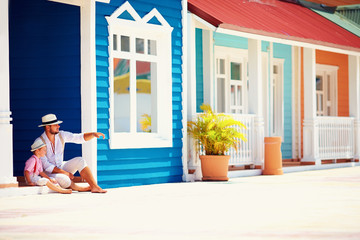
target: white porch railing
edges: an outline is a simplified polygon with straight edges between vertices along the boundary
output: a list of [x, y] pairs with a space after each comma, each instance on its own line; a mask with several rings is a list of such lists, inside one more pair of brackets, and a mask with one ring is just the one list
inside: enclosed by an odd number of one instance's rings
[[254, 123], [255, 115], [253, 115], [231, 114], [235, 120], [242, 122], [246, 127], [246, 129], [242, 128], [239, 130], [244, 133], [246, 138], [247, 138], [247, 142], [241, 141], [238, 144], [238, 152], [237, 150], [236, 152], [234, 148], [232, 148], [226, 153], [231, 156], [229, 161], [229, 165], [240, 165], [255, 164], [255, 160], [253, 155], [254, 147]]
[[[230, 155], [229, 165], [239, 166], [244, 165], [251, 165], [256, 163], [256, 155], [254, 151], [256, 151], [255, 144], [255, 121], [256, 115], [250, 114], [227, 114], [232, 116], [236, 120], [241, 121], [246, 127], [246, 129], [242, 128], [239, 130], [244, 133], [246, 138], [247, 138], [247, 142], [241, 141], [238, 144], [238, 151], [232, 148], [226, 153]], [[191, 148], [192, 153], [190, 154], [193, 158], [193, 162], [189, 164], [195, 166], [197, 162], [197, 156], [194, 152], [194, 148]], [[204, 152], [200, 150], [200, 154], [203, 154]]]
[[318, 122], [319, 144], [319, 158], [324, 160], [329, 159], [345, 159], [354, 157], [354, 143], [354, 118], [348, 117], [317, 117]]

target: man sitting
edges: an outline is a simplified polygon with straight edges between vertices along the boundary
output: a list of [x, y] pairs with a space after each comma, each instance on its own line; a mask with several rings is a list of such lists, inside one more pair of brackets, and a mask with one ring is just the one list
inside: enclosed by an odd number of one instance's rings
[[[57, 119], [56, 115], [52, 114], [48, 114], [42, 117], [42, 124], [38, 127], [44, 127], [44, 133], [37, 139], [41, 139], [46, 144], [47, 148], [46, 155], [41, 158], [44, 170], [48, 173], [49, 177], [54, 177], [61, 187], [66, 188], [70, 188], [76, 191], [90, 191], [94, 193], [106, 193], [107, 191], [98, 186], [89, 167], [87, 165], [85, 160], [81, 157], [76, 157], [68, 161], [63, 161], [64, 153], [64, 147], [66, 142], [81, 144], [94, 138], [105, 137], [104, 133], [95, 132], [75, 134], [70, 132], [63, 131], [59, 131], [61, 121]], [[80, 187], [73, 182], [75, 172], [78, 171], [83, 179], [90, 185], [87, 187]]]

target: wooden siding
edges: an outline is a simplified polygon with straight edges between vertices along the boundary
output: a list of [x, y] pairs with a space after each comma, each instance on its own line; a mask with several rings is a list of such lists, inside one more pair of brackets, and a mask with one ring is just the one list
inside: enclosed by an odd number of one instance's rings
[[[79, 7], [56, 3], [45, 0], [10, 0], [9, 5], [10, 63], [10, 110], [12, 111], [13, 137], [14, 176], [23, 175], [25, 161], [31, 156], [30, 147], [33, 142], [44, 130], [37, 125], [41, 124], [41, 117], [46, 114], [55, 113], [59, 119], [64, 121], [60, 129], [76, 132], [81, 132], [80, 67], [80, 11]], [[81, 155], [81, 145], [66, 144], [65, 159]]]
[[201, 112], [200, 106], [204, 103], [204, 89], [203, 80], [204, 82], [203, 75], [204, 77], [203, 68], [203, 30], [197, 28], [195, 34], [195, 39], [196, 69], [196, 112]]
[[103, 140], [98, 140], [98, 181], [100, 186], [108, 188], [163, 183], [182, 181], [182, 112], [181, 96], [182, 88], [182, 70], [181, 66], [182, 62], [182, 45], [181, 0], [141, 1], [131, 1], [130, 3], [140, 16], [141, 18], [155, 7], [170, 25], [174, 28], [172, 34], [172, 69], [173, 137], [173, 147], [169, 148], [139, 149], [110, 149], [108, 140], [109, 136], [109, 82], [108, 59], [109, 55], [108, 50], [108, 26], [105, 16], [109, 16], [120, 6], [125, 2], [121, 0], [112, 1], [109, 4], [96, 2], [96, 62], [97, 84], [97, 110], [98, 130], [105, 133], [107, 139]]
[[282, 155], [283, 159], [292, 159], [292, 47], [289, 45], [274, 43], [273, 46], [273, 52], [274, 58], [279, 58], [284, 59], [283, 80], [283, 94], [284, 116], [284, 140], [281, 146]]

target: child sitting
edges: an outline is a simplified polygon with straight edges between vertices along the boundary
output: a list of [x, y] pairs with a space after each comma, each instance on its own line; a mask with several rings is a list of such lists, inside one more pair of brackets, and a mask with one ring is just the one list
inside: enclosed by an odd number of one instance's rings
[[24, 175], [26, 181], [29, 186], [34, 186], [36, 185], [41, 186], [45, 185], [52, 190], [62, 193], [68, 194], [72, 193], [72, 189], [65, 189], [60, 187], [57, 183], [55, 179], [49, 177], [43, 170], [42, 163], [40, 159], [41, 157], [45, 156], [46, 152], [46, 145], [38, 138], [31, 146], [31, 150], [33, 154], [25, 163]]

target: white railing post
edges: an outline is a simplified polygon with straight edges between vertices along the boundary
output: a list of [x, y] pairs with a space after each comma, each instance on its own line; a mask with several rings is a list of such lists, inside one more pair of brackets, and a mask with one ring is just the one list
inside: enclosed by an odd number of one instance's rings
[[307, 162], [315, 162], [316, 165], [321, 164], [321, 161], [319, 157], [319, 148], [318, 139], [319, 141], [318, 122], [316, 118], [314, 119], [310, 119], [308, 120], [304, 119], [303, 126], [303, 133], [304, 137], [303, 144], [303, 159], [300, 161]]
[[354, 120], [354, 159], [360, 159], [360, 120]]
[[256, 116], [254, 119], [254, 141], [252, 145], [252, 149], [255, 165], [258, 165], [262, 167], [263, 169], [264, 163], [264, 122], [262, 117]]

